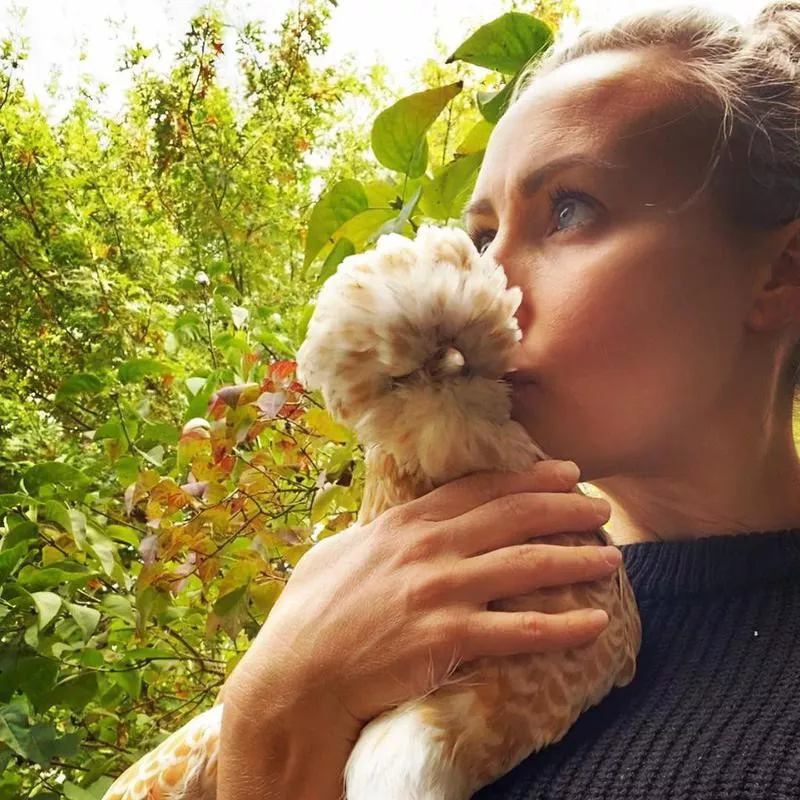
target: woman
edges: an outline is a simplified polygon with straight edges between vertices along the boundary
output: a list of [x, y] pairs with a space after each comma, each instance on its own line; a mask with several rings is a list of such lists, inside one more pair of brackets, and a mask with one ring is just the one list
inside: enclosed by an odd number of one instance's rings
[[[792, 439], [792, 405], [800, 344], [800, 2], [767, 7], [750, 27], [695, 9], [672, 10], [625, 19], [609, 31], [585, 33], [572, 48], [552, 54], [522, 86], [493, 133], [465, 220], [477, 246], [499, 262], [525, 295], [518, 316], [523, 336], [513, 414], [549, 454], [574, 461], [599, 500], [568, 495], [578, 476], [553, 462], [541, 464], [529, 475], [470, 475], [377, 518], [370, 526], [326, 540], [304, 557], [258, 637], [226, 685], [219, 773], [219, 800], [339, 798], [343, 765], [363, 723], [411, 694], [426, 690], [454, 655], [543, 651], [590, 641], [606, 624], [583, 611], [560, 615], [510, 614], [507, 626], [487, 628], [468, 592], [436, 591], [435, 575], [454, 568], [452, 541], [479, 521], [501, 518], [510, 543], [521, 529], [534, 536], [604, 524], [623, 554], [642, 613], [644, 640], [636, 679], [582, 716], [563, 741], [532, 757], [476, 796], [480, 798], [800, 798], [800, 713], [795, 702], [800, 684], [800, 461]], [[572, 583], [595, 567], [534, 543], [527, 558], [505, 566], [505, 580]], [[424, 537], [429, 556], [416, 564], [390, 556]], [[409, 586], [430, 586], [428, 608], [404, 606]], [[476, 584], [485, 579], [474, 566], [498, 568], [491, 553], [471, 558]]]

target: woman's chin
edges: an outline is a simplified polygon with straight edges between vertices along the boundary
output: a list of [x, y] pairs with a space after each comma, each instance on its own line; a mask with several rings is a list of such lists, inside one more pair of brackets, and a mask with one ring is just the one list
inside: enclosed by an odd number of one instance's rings
[[536, 413], [538, 405], [533, 396], [537, 387], [533, 384], [528, 384], [524, 386], [515, 387], [511, 395], [511, 419], [521, 424], [530, 435], [533, 435], [533, 430], [540, 425], [540, 415]]
[[552, 420], [548, 421], [546, 414], [546, 407], [543, 401], [541, 387], [532, 383], [515, 387], [511, 395], [511, 407], [510, 418], [522, 426], [530, 438], [551, 457], [556, 458], [555, 452], [563, 449], [559, 446], [558, 437], [552, 436], [555, 432]]

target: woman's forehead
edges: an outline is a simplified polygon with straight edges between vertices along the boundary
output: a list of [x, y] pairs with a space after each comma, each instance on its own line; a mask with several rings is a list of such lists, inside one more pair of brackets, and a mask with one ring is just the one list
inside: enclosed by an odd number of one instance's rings
[[616, 167], [618, 176], [658, 186], [669, 194], [682, 193], [690, 186], [695, 186], [708, 163], [716, 128], [707, 116], [692, 113], [698, 109], [696, 102], [683, 97], [677, 85], [663, 73], [664, 55], [648, 51], [638, 53], [617, 51], [584, 56], [536, 79], [502, 118], [492, 135], [473, 197], [491, 197], [507, 188], [521, 185], [532, 171], [553, 161], [575, 156], [601, 160]]

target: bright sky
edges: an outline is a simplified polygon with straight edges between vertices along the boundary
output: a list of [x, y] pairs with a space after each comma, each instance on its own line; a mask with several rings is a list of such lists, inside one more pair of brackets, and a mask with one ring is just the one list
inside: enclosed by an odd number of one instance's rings
[[[29, 38], [30, 54], [23, 71], [26, 85], [46, 103], [46, 88], [55, 69], [61, 72], [60, 83], [70, 97], [82, 73], [90, 73], [109, 84], [104, 108], [110, 112], [121, 107], [128, 78], [115, 70], [123, 48], [138, 39], [146, 48], [158, 44], [164, 65], [185, 30], [189, 17], [204, 4], [201, 0], [0, 0], [0, 32], [16, 26]], [[398, 84], [428, 57], [438, 57], [434, 39], [438, 33], [448, 50], [454, 49], [477, 25], [498, 16], [508, 5], [484, 0], [340, 0], [329, 27], [332, 44], [325, 60], [336, 61], [350, 54], [364, 66], [380, 61], [388, 65]], [[221, 6], [232, 23], [261, 18], [270, 32], [278, 27], [287, 9], [294, 6], [298, 0], [222, 0]], [[602, 24], [631, 11], [671, 4], [669, 0], [579, 0], [582, 18], [580, 24]], [[703, 5], [722, 10], [743, 20], [753, 17], [765, 0], [702, 0]], [[20, 26], [15, 23], [21, 7], [27, 10]], [[65, 107], [63, 101], [52, 107], [55, 114]]]

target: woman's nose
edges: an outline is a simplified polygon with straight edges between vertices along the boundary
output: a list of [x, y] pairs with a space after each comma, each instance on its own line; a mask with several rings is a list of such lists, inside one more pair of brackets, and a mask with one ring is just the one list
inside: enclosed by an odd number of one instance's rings
[[522, 299], [514, 315], [520, 329], [524, 336], [532, 320], [532, 311], [530, 303], [530, 292], [527, 277], [527, 271], [517, 264], [503, 244], [498, 244], [497, 237], [486, 252], [489, 257], [494, 258], [495, 262], [500, 265], [506, 276], [508, 289], [516, 285], [521, 290]]
[[522, 294], [522, 300], [514, 315], [524, 339], [532, 319], [532, 316], [529, 301], [529, 294], [524, 287], [521, 286]]

